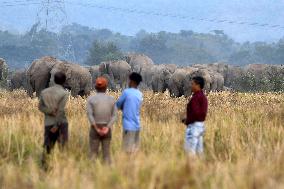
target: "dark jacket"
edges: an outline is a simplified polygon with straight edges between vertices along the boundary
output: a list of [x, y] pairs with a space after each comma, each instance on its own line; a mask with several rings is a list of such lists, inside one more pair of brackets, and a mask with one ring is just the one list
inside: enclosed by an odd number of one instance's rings
[[208, 102], [207, 98], [203, 92], [204, 91], [200, 91], [196, 93], [195, 92], [187, 105], [187, 116], [185, 124], [187, 125], [196, 122], [204, 122], [206, 118], [208, 107]]

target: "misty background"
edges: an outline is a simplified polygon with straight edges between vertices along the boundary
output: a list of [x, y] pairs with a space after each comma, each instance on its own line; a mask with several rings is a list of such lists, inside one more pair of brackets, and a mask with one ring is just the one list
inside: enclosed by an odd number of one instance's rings
[[[64, 13], [56, 7], [51, 7], [49, 25], [46, 31], [44, 25], [46, 5], [42, 1], [30, 0], [0, 0], [0, 57], [5, 58], [9, 65], [14, 68], [26, 67], [35, 59], [46, 55], [50, 55], [82, 64], [97, 64], [92, 57], [96, 56], [104, 58], [116, 58], [127, 52], [143, 53], [151, 57], [155, 63], [172, 63], [180, 65], [187, 65], [199, 63], [209, 63], [222, 61], [237, 65], [242, 65], [255, 63], [276, 64], [283, 64], [284, 60], [284, 0], [261, 0], [255, 1], [249, 0], [245, 1], [235, 0], [228, 1], [222, 0], [205, 0], [201, 1], [195, 0], [191, 1], [185, 0], [154, 0], [150, 1], [134, 0], [103, 0], [89, 1], [85, 0], [77, 1], [64, 1]], [[103, 53], [102, 48], [110, 51]], [[102, 49], [97, 51], [94, 49]]]

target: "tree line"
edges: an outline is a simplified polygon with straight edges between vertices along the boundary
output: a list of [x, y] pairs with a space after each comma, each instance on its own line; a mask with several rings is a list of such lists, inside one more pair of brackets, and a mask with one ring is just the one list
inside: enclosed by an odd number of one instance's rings
[[222, 31], [216, 30], [209, 33], [198, 33], [191, 31], [185, 31], [183, 30], [178, 33], [163, 32], [153, 33], [149, 33], [143, 30], [139, 31], [135, 36], [128, 36], [113, 32], [107, 29], [94, 29], [77, 24], [68, 25], [62, 28], [61, 32], [55, 33], [39, 29], [36, 23], [29, 31], [23, 34], [14, 34], [7, 31], [0, 31], [0, 57], [4, 58], [8, 63], [10, 67], [17, 68], [27, 67], [33, 60], [43, 56], [48, 55], [82, 64], [89, 65], [99, 64], [101, 61], [121, 59], [124, 53], [131, 52], [142, 53], [147, 55], [153, 59], [156, 64], [175, 64], [183, 66], [194, 64], [203, 64], [221, 61], [240, 66], [253, 63], [276, 64], [283, 64], [284, 60], [284, 37], [275, 43], [256, 42], [250, 43], [251, 42], [240, 43], [236, 42]]

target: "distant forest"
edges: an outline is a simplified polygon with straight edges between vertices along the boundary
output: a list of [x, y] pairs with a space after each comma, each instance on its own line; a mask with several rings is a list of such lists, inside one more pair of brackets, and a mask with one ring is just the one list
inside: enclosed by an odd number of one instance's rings
[[74, 24], [64, 27], [60, 33], [54, 33], [47, 31], [38, 29], [36, 24], [26, 33], [21, 35], [13, 34], [7, 31], [0, 31], [0, 57], [4, 58], [12, 68], [21, 68], [26, 67], [35, 59], [48, 55], [82, 64], [90, 65], [99, 63], [99, 61], [118, 58], [124, 53], [131, 52], [142, 53], [147, 55], [153, 59], [156, 64], [166, 64], [189, 65], [199, 63], [209, 63], [221, 61], [240, 66], [253, 63], [280, 64], [284, 64], [284, 38], [280, 39], [277, 43], [253, 42], [255, 43], [246, 42], [241, 44], [236, 42], [220, 30], [211, 31], [210, 33], [198, 33], [191, 31], [181, 31], [178, 33], [161, 32], [157, 33], [149, 33], [142, 30], [134, 36], [126, 36], [119, 33], [115, 33], [107, 29], [93, 29], [82, 25]]

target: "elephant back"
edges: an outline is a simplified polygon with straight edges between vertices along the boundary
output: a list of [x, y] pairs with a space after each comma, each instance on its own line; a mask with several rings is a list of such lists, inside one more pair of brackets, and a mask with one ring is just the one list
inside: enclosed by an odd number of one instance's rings
[[146, 67], [153, 66], [154, 64], [153, 60], [147, 56], [143, 54], [128, 54], [126, 59], [126, 62], [131, 66], [132, 70], [132, 71], [136, 72], [141, 73], [142, 70]]
[[53, 57], [47, 56], [40, 59], [33, 61], [27, 71], [27, 86], [29, 95], [32, 96], [33, 92], [36, 92], [36, 95], [39, 96], [42, 90], [48, 87], [51, 75], [51, 71], [55, 65], [62, 62]]

